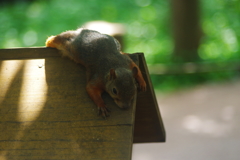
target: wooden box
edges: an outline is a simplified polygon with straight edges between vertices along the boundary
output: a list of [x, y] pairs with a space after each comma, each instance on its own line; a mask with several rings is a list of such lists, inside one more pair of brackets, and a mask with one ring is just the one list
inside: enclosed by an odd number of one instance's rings
[[111, 98], [106, 94], [102, 95], [111, 112], [111, 116], [105, 119], [97, 115], [97, 109], [95, 105], [88, 96], [85, 89], [86, 82], [85, 69], [84, 67], [66, 58], [61, 57], [56, 49], [46, 48], [27, 48], [5, 49], [0, 49], [0, 135], [0, 159], [15, 159], [19, 160], [24, 159], [64, 159], [68, 160], [81, 159], [85, 160], [90, 159], [99, 159], [108, 160], [120, 159], [124, 160], [131, 159], [132, 143], [155, 142], [165, 142], [165, 132], [154, 92], [152, 86], [143, 53], [136, 53], [131, 55], [132, 59], [139, 63], [139, 66], [147, 83], [147, 92], [138, 93], [136, 100], [136, 107], [127, 110], [123, 110], [117, 107]]

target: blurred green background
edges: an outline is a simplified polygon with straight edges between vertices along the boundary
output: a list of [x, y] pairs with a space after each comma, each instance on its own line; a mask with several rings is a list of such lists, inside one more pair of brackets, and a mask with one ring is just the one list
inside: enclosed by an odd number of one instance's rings
[[[2, 0], [0, 4], [0, 48], [25, 47], [44, 46], [46, 38], [49, 36], [58, 34], [64, 31], [78, 28], [85, 23], [90, 21], [101, 20], [123, 24], [127, 30], [124, 36], [125, 49], [123, 50], [128, 53], [140, 52], [144, 52], [148, 65], [156, 64], [173, 65], [177, 63], [172, 60], [172, 54], [174, 47], [172, 32], [171, 7], [170, 0], [161, 1], [157, 0], [90, 0], [86, 1], [80, 0], [39, 0], [23, 1], [25, 0], [6, 1]], [[200, 0], [199, 6], [200, 10], [200, 23], [203, 33], [198, 51], [200, 59], [197, 63], [219, 63], [229, 61], [229, 62], [239, 60], [240, 16], [240, 0], [214, 0], [208, 1], [204, 0]], [[238, 78], [238, 69], [224, 71], [180, 73], [156, 74], [152, 74], [151, 77], [155, 88], [165, 92], [173, 91], [180, 88], [192, 86], [200, 83], [232, 80]]]

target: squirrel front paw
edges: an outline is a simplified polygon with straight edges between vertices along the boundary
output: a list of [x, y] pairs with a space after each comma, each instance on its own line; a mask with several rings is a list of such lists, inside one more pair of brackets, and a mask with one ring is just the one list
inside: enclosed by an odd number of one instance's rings
[[102, 107], [99, 107], [98, 105], [98, 114], [103, 116], [103, 118], [105, 118], [111, 115], [109, 113], [110, 111], [106, 106]]
[[145, 92], [146, 90], [146, 83], [143, 79], [142, 81], [138, 82], [138, 87], [139, 91]]

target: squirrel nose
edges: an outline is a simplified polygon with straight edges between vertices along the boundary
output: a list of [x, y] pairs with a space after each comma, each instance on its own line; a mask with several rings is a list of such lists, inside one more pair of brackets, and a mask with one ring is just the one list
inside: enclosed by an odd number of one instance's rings
[[123, 109], [127, 109], [131, 107], [132, 105], [132, 103], [131, 102], [127, 102], [125, 103], [121, 101], [115, 101], [115, 102], [119, 108]]

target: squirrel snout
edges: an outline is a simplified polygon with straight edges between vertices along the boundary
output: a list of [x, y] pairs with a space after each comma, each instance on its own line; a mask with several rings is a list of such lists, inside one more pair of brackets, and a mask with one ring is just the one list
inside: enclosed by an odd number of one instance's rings
[[116, 102], [115, 100], [115, 102], [120, 108], [124, 109], [128, 109], [128, 108], [132, 107], [132, 102], [128, 103], [124, 103], [120, 101]]
[[123, 109], [127, 109], [130, 108], [130, 105], [123, 105], [122, 107]]

